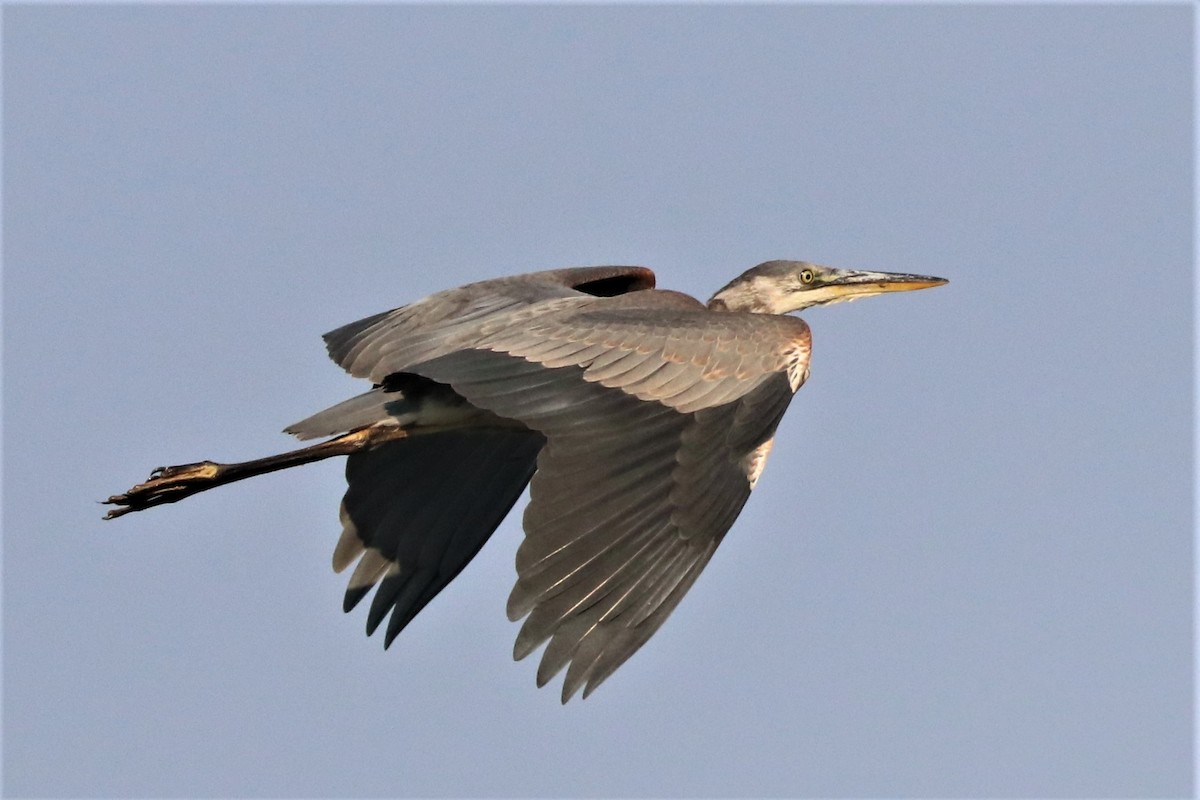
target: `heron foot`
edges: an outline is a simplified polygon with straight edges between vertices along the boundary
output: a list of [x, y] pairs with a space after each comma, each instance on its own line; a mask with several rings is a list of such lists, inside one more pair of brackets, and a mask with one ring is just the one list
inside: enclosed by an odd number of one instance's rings
[[106, 512], [104, 519], [112, 519], [128, 513], [163, 504], [175, 502], [219, 484], [218, 480], [225, 466], [208, 460], [196, 463], [155, 468], [145, 482], [136, 485], [124, 493], [111, 496], [102, 503], [118, 506]]

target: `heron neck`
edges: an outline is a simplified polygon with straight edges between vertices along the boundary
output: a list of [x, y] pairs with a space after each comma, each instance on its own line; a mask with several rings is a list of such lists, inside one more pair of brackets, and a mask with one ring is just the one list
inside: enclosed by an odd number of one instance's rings
[[707, 302], [707, 307], [710, 311], [719, 312], [743, 312], [769, 314], [779, 313], [768, 304], [761, 295], [750, 291], [725, 289], [716, 294]]

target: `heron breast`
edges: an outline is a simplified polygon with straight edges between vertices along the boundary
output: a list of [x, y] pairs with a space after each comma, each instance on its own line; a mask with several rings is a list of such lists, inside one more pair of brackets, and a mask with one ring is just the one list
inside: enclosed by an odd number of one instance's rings
[[784, 352], [784, 362], [789, 384], [793, 392], [797, 391], [808, 378], [811, 349], [811, 335], [806, 326], [801, 335], [794, 338]]

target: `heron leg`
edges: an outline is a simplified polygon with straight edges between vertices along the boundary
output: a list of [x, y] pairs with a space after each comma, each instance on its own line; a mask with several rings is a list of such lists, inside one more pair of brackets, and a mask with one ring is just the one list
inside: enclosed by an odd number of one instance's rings
[[249, 461], [224, 464], [210, 461], [156, 468], [145, 482], [136, 485], [124, 493], [111, 496], [102, 503], [118, 506], [106, 512], [104, 519], [112, 519], [125, 514], [168, 503], [172, 503], [206, 490], [254, 476], [372, 448], [387, 441], [404, 438], [410, 434], [399, 426], [384, 425], [361, 428], [315, 445], [276, 455]]

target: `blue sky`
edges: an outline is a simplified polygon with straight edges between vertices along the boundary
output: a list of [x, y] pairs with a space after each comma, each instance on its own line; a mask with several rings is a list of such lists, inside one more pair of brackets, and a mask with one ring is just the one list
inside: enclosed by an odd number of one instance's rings
[[[773, 796], [1176, 796], [1192, 792], [1192, 8], [1179, 6], [162, 7], [12, 6], [4, 8], [4, 792], [40, 796], [718, 795]], [[575, 264], [634, 263], [656, 268], [661, 285], [705, 297], [747, 266], [773, 257], [949, 277], [949, 287], [812, 311], [813, 375], [791, 407], [755, 496], [688, 597], [655, 638], [586, 702], [560, 707], [557, 688], [534, 689], [534, 660], [514, 664], [504, 608], [521, 533], [515, 513], [461, 576], [386, 651], [362, 634], [366, 613], [341, 614], [344, 579], [329, 571], [343, 477], [334, 461], [264, 477], [170, 507], [104, 523], [97, 502], [162, 464], [257, 457], [292, 446], [280, 428], [363, 388], [324, 357], [321, 332], [450, 286], [512, 272]]]

